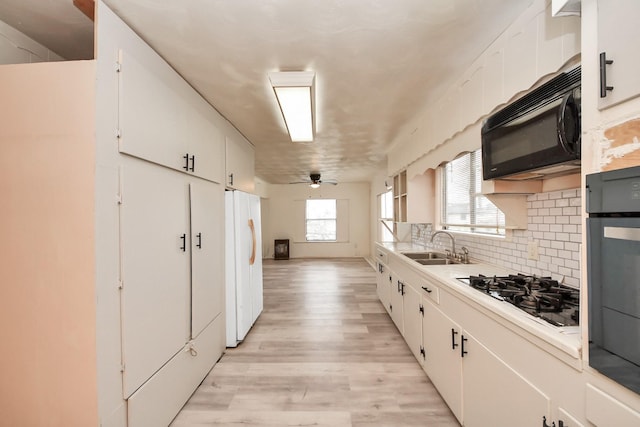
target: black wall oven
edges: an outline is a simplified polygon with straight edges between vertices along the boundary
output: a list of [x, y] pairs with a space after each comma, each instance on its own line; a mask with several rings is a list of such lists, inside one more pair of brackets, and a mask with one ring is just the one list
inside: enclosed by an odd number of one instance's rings
[[587, 210], [589, 217], [587, 221], [587, 237], [589, 320], [589, 365], [595, 369], [633, 391], [640, 394], [640, 166], [588, 175], [586, 179]]

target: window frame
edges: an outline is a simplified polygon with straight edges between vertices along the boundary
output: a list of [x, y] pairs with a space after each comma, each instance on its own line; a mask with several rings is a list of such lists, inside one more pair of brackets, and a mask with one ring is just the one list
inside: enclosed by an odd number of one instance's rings
[[[469, 185], [468, 214], [470, 219], [468, 224], [450, 222], [446, 221], [447, 217], [447, 168], [452, 162], [447, 162], [440, 167], [439, 197], [440, 201], [439, 220], [441, 229], [454, 232], [458, 232], [472, 234], [478, 236], [503, 238], [507, 237], [506, 219], [505, 214], [482, 193], [481, 150], [478, 149], [474, 151], [462, 154], [452, 161], [458, 160], [465, 156], [470, 156], [469, 165], [469, 171], [468, 175], [470, 180]], [[496, 222], [491, 224], [476, 223], [476, 219], [478, 214], [478, 199], [482, 203], [488, 203], [496, 208]]]
[[[382, 193], [378, 194], [378, 201], [377, 205], [378, 215], [378, 242], [391, 242], [395, 241], [392, 230], [393, 230], [395, 218], [394, 217], [393, 194], [393, 189], [390, 189]], [[387, 210], [384, 208], [385, 198], [388, 198], [387, 202], [390, 202]], [[383, 211], [389, 211], [385, 213], [389, 216], [384, 216], [385, 212]], [[389, 228], [385, 227], [385, 222]]]
[[[305, 241], [309, 243], [316, 243], [337, 242], [338, 234], [338, 214], [337, 199], [332, 198], [330, 199], [314, 198], [310, 198], [305, 201]], [[334, 232], [333, 239], [309, 239], [309, 221], [325, 221], [334, 223]], [[334, 217], [326, 218], [319, 217], [317, 218], [309, 218], [309, 201], [333, 201], [334, 207]]]

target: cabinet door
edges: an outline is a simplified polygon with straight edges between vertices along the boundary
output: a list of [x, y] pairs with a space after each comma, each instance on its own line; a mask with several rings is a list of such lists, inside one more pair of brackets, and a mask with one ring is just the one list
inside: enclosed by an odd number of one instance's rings
[[[458, 420], [462, 423], [462, 359], [460, 355], [460, 339], [461, 327], [424, 298], [423, 344], [425, 351], [424, 369], [431, 380]], [[480, 400], [487, 400], [486, 396]]]
[[378, 296], [386, 311], [390, 314], [391, 292], [391, 283], [392, 279], [391, 272], [385, 264], [381, 264], [381, 272], [379, 272], [377, 286], [378, 284]]
[[383, 305], [385, 305], [385, 301], [389, 298], [386, 298], [386, 292], [388, 289], [388, 269], [386, 265], [379, 262], [377, 263], [378, 269], [376, 277], [377, 294], [379, 298]]
[[403, 313], [404, 303], [404, 292], [403, 288], [406, 289], [406, 286], [402, 280], [396, 274], [392, 273], [391, 294], [391, 299], [390, 303], [391, 307], [391, 316], [393, 321], [400, 332], [400, 333], [404, 335], [404, 317]]
[[120, 54], [121, 70], [119, 74], [119, 103], [118, 118], [120, 131], [119, 148], [121, 152], [175, 169], [183, 171], [187, 161], [185, 157], [187, 153], [186, 135], [182, 133], [186, 119], [186, 105], [180, 95], [180, 81], [175, 72], [170, 72], [160, 63], [159, 67], [153, 70], [139, 62], [133, 54], [123, 50]]
[[411, 286], [408, 286], [405, 282], [405, 294], [403, 311], [404, 317], [404, 336], [408, 346], [421, 365], [425, 361], [421, 354], [422, 342], [422, 333], [423, 313], [424, 309], [422, 303], [422, 297], [420, 293]]
[[253, 147], [245, 140], [239, 137], [232, 138], [226, 137], [226, 183], [227, 187], [236, 189], [251, 193], [255, 190], [254, 180], [255, 168], [255, 156]]
[[[146, 56], [140, 61], [127, 51], [121, 50], [120, 55], [121, 68], [119, 74], [119, 103], [118, 118], [120, 131], [119, 150], [124, 153], [216, 182], [222, 183], [223, 176], [224, 136], [217, 123], [221, 119], [216, 111], [189, 86], [179, 75], [160, 59]], [[150, 64], [157, 65], [153, 69]]]
[[186, 124], [186, 151], [192, 158], [189, 167], [189, 173], [220, 184], [224, 185], [225, 161], [224, 157], [225, 147], [225, 135], [216, 122], [218, 113], [198, 95], [190, 100]]
[[603, 109], [636, 96], [640, 93], [640, 82], [637, 71], [640, 66], [640, 58], [637, 52], [636, 41], [640, 39], [640, 27], [637, 22], [640, 11], [640, 3], [636, 0], [620, 0], [616, 1], [604, 0], [599, 0], [597, 5], [598, 13], [598, 45], [599, 53], [606, 53], [606, 60], [612, 60], [613, 64], [605, 65], [606, 75], [606, 85], [614, 88], [610, 91], [606, 91], [606, 97], [599, 97], [599, 108]]
[[544, 415], [551, 423], [550, 412], [550, 399], [527, 380], [514, 371], [499, 358], [465, 331], [463, 331], [465, 354], [463, 358], [463, 419], [465, 427], [483, 426], [507, 427], [520, 426], [540, 427]]
[[122, 292], [121, 306], [122, 338], [124, 366], [124, 394], [126, 398], [184, 346], [190, 335], [190, 291], [190, 251], [188, 213], [188, 184], [181, 174], [134, 159], [128, 159], [122, 167], [121, 175], [122, 201], [120, 209], [120, 237]]
[[220, 237], [224, 235], [223, 203], [224, 191], [220, 184], [198, 180], [190, 182], [191, 216], [191, 269], [192, 273], [191, 288], [191, 338], [195, 338], [212, 320], [222, 312], [223, 308], [224, 267], [223, 241]]

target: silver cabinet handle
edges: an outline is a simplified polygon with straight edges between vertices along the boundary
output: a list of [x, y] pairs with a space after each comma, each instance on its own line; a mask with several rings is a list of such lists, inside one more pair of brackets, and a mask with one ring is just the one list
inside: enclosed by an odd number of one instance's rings
[[604, 227], [604, 237], [608, 238], [625, 240], [640, 241], [640, 228], [635, 228], [613, 227]]

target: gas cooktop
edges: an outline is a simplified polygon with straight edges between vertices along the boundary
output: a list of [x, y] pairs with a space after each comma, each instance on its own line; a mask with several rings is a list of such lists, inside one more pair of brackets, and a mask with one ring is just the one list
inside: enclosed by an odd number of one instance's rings
[[562, 284], [552, 278], [517, 274], [505, 276], [488, 276], [480, 275], [457, 279], [477, 290], [487, 294], [496, 299], [507, 302], [534, 316], [544, 320], [555, 326], [579, 326], [579, 290]]

